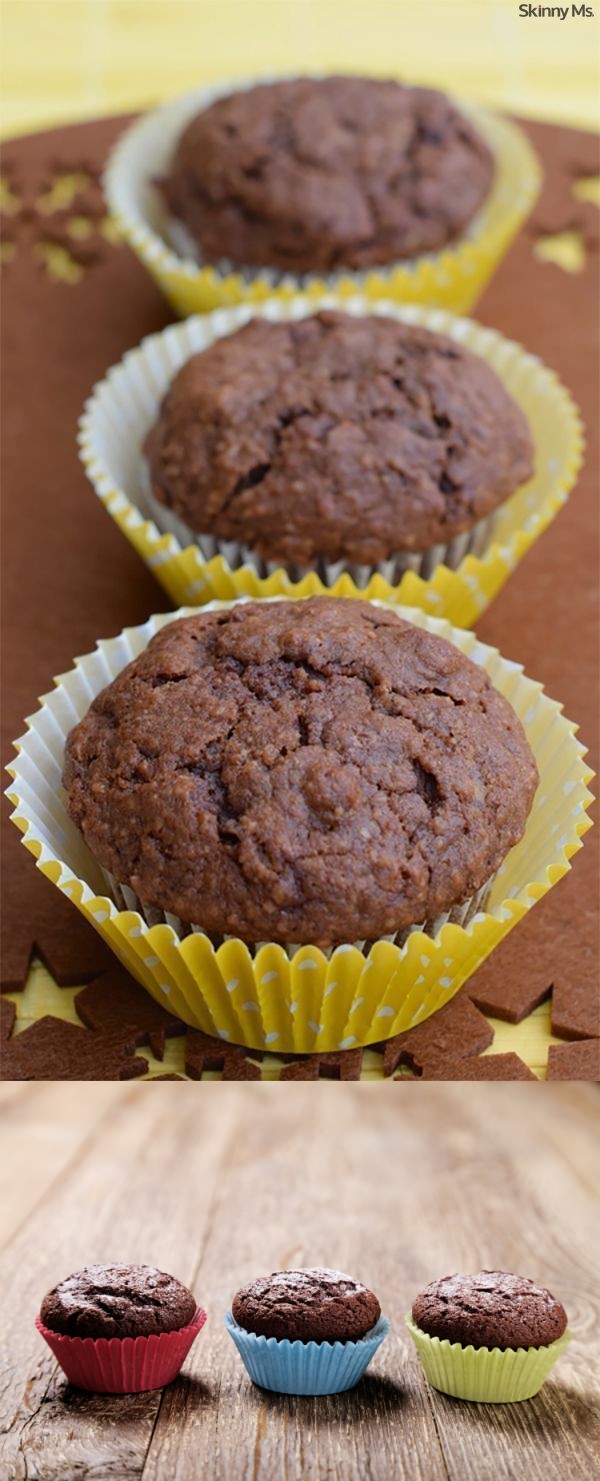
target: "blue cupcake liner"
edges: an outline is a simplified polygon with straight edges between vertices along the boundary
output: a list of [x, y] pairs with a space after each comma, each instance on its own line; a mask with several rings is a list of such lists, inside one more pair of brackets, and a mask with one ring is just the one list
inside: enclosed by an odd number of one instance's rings
[[344, 1343], [290, 1341], [263, 1337], [246, 1331], [237, 1324], [230, 1311], [224, 1318], [224, 1323], [237, 1348], [252, 1381], [262, 1388], [280, 1393], [310, 1396], [326, 1395], [342, 1392], [353, 1387], [359, 1382], [376, 1351], [390, 1330], [390, 1322], [384, 1315], [363, 1339]]

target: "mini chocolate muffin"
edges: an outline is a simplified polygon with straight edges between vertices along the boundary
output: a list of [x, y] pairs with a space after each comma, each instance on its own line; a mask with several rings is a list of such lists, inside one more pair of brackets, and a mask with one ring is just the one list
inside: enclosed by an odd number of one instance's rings
[[567, 1326], [567, 1316], [562, 1306], [547, 1289], [538, 1286], [529, 1279], [498, 1271], [484, 1271], [476, 1275], [453, 1275], [433, 1282], [422, 1291], [413, 1304], [411, 1317], [419, 1329], [430, 1336], [465, 1346], [496, 1348], [501, 1350], [547, 1346], [563, 1335]]
[[377, 564], [400, 552], [423, 551], [470, 528], [506, 500], [533, 472], [533, 446], [526, 419], [488, 364], [449, 338], [390, 318], [326, 311], [299, 321], [276, 323], [259, 318], [192, 357], [174, 377], [145, 444], [153, 495], [196, 533], [244, 543], [264, 559], [308, 567], [320, 560]]
[[227, 610], [200, 611], [165, 625], [138, 657], [100, 694], [67, 739], [64, 774], [68, 811], [99, 863], [142, 900], [213, 933], [255, 941], [333, 943], [377, 938], [428, 919], [470, 897], [487, 881], [523, 832], [537, 783], [536, 765], [518, 718], [482, 669], [446, 641], [371, 603], [327, 598], [238, 604]]
[[349, 1276], [327, 1268], [312, 1268], [277, 1272], [251, 1282], [236, 1293], [231, 1304], [234, 1320], [246, 1331], [262, 1337], [291, 1341], [342, 1343], [361, 1340], [376, 1324], [381, 1314], [379, 1302], [373, 1293]]
[[493, 155], [478, 132], [444, 94], [387, 80], [332, 76], [319, 79], [302, 78], [258, 85], [220, 98], [193, 119], [182, 134], [163, 190], [171, 213], [185, 223], [205, 262], [226, 259], [237, 266], [266, 266], [298, 274], [368, 268], [440, 249], [463, 231], [489, 193], [494, 173]]
[[53, 1332], [73, 1337], [98, 1339], [146, 1336], [178, 1330], [192, 1321], [197, 1307], [196, 1300], [189, 1290], [173, 1277], [153, 1267], [118, 1264], [88, 1266], [63, 1280], [44, 1297], [40, 1314], [42, 1322]]

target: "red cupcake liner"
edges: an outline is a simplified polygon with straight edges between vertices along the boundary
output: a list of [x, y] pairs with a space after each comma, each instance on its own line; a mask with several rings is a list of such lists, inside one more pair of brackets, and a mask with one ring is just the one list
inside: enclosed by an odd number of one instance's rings
[[51, 1349], [70, 1383], [82, 1389], [103, 1393], [134, 1393], [163, 1387], [177, 1377], [186, 1356], [206, 1319], [206, 1313], [198, 1307], [191, 1322], [185, 1326], [170, 1332], [145, 1336], [105, 1339], [80, 1338], [57, 1333], [47, 1328], [38, 1316], [35, 1320], [36, 1327]]

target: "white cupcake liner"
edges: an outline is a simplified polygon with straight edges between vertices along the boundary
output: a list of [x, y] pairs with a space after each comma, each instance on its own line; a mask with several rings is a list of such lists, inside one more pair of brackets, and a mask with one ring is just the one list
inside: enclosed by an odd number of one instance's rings
[[341, 268], [333, 272], [296, 274], [271, 267], [234, 267], [228, 260], [203, 261], [198, 246], [185, 225], [171, 216], [158, 184], [169, 172], [180, 137], [191, 119], [220, 96], [286, 78], [298, 72], [232, 80], [197, 89], [142, 116], [127, 129], [110, 156], [103, 183], [109, 207], [128, 241], [179, 312], [184, 314], [240, 301], [245, 297], [264, 298], [271, 293], [318, 293], [328, 289], [347, 293], [364, 290], [375, 296], [443, 304], [464, 311], [474, 302], [533, 204], [539, 190], [541, 176], [538, 161], [526, 135], [509, 119], [455, 99], [455, 105], [484, 137], [494, 156], [495, 172], [488, 195], [460, 235], [436, 251], [362, 270]]
[[[193, 930], [181, 938], [167, 919], [150, 926], [139, 910], [119, 909], [107, 888], [102, 872], [67, 813], [61, 781], [66, 738], [97, 696], [165, 624], [196, 611], [189, 608], [160, 615], [103, 642], [57, 679], [55, 688], [42, 701], [17, 744], [8, 794], [14, 805], [13, 819], [41, 870], [78, 908], [132, 974], [170, 1011], [201, 1031], [254, 1049], [299, 1054], [335, 1051], [378, 1042], [405, 1031], [445, 1005], [504, 936], [569, 869], [569, 860], [590, 824], [586, 812], [591, 800], [583, 748], [560, 707], [515, 665], [465, 631], [416, 610], [393, 606], [405, 619], [452, 642], [466, 656], [482, 666], [522, 720], [542, 778], [522, 838], [497, 871], [486, 903], [463, 926], [448, 920], [432, 938], [416, 928], [401, 946], [381, 940], [360, 950], [348, 942], [327, 956], [314, 945], [301, 946], [291, 957], [272, 941], [251, 953], [239, 939], [226, 940], [217, 948], [206, 934]], [[227, 609], [232, 602], [215, 602], [213, 609]]]
[[[80, 419], [80, 453], [93, 488], [163, 582], [176, 564], [180, 569], [184, 601], [200, 599], [204, 584], [198, 576], [219, 556], [228, 572], [251, 571], [262, 581], [280, 574], [290, 585], [313, 573], [325, 589], [333, 589], [344, 576], [361, 592], [378, 576], [392, 592], [409, 572], [428, 583], [438, 568], [464, 573], [466, 583], [474, 580], [473, 572], [494, 554], [505, 571], [516, 563], [515, 556], [542, 527], [564, 497], [575, 470], [581, 439], [575, 408], [555, 376], [533, 356], [495, 332], [437, 310], [357, 297], [342, 300], [328, 295], [310, 302], [300, 298], [221, 310], [189, 319], [143, 341], [96, 385]], [[194, 355], [242, 327], [258, 314], [272, 322], [296, 321], [324, 309], [337, 309], [352, 316], [379, 315], [448, 335], [488, 363], [527, 416], [534, 441], [535, 470], [533, 478], [470, 529], [420, 552], [402, 551], [375, 565], [319, 561], [308, 567], [262, 560], [248, 545], [198, 533], [152, 495], [143, 444], [157, 418], [164, 395], [177, 372]], [[181, 600], [182, 591], [168, 583], [170, 594]], [[440, 596], [432, 591], [432, 599], [439, 611]], [[547, 450], [549, 434], [555, 446]]]
[[[161, 924], [167, 924], [181, 941], [191, 934], [208, 934], [213, 946], [218, 949], [224, 942], [240, 939], [229, 935], [217, 935], [205, 932], [201, 925], [185, 922], [172, 913], [166, 912], [141, 899], [130, 886], [120, 884], [108, 870], [101, 869], [110, 896], [119, 909], [139, 912], [149, 928]], [[419, 932], [433, 939], [448, 922], [465, 928], [478, 912], [484, 910], [493, 884], [493, 876], [474, 894], [447, 912], [408, 927], [394, 934], [376, 939], [403, 948], [411, 934]], [[375, 941], [363, 939], [350, 944], [367, 957]], [[253, 959], [268, 943], [264, 941], [244, 943]], [[302, 943], [285, 943], [283, 948], [290, 961], [296, 952], [302, 950]], [[336, 948], [321, 948], [325, 959], [330, 960]]]
[[375, 565], [359, 564], [342, 560], [330, 562], [320, 559], [307, 566], [273, 560], [264, 560], [248, 545], [235, 541], [224, 541], [213, 535], [197, 533], [153, 495], [149, 485], [148, 467], [141, 470], [144, 505], [159, 531], [173, 535], [182, 549], [196, 544], [206, 563], [220, 555], [231, 571], [250, 566], [260, 580], [267, 579], [283, 569], [290, 582], [299, 582], [311, 571], [315, 571], [325, 587], [332, 589], [344, 574], [350, 575], [358, 591], [364, 591], [377, 574], [393, 586], [398, 585], [406, 571], [412, 571], [426, 581], [430, 578], [438, 565], [444, 564], [449, 570], [457, 570], [466, 555], [481, 555], [491, 542], [496, 521], [496, 511], [478, 522], [469, 530], [455, 536], [446, 544], [437, 544], [424, 551], [400, 552]]

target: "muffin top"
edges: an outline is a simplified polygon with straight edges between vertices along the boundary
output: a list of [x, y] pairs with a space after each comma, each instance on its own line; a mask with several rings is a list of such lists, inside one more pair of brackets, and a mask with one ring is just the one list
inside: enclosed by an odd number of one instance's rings
[[429, 1335], [467, 1346], [506, 1349], [545, 1346], [562, 1336], [567, 1326], [567, 1316], [562, 1306], [547, 1289], [538, 1286], [530, 1280], [510, 1273], [494, 1271], [484, 1271], [475, 1275], [453, 1275], [433, 1282], [422, 1291], [413, 1304], [412, 1317], [417, 1326]]
[[251, 1282], [237, 1292], [232, 1301], [232, 1313], [239, 1326], [256, 1335], [305, 1342], [343, 1342], [360, 1340], [375, 1326], [381, 1314], [379, 1302], [373, 1293], [349, 1276], [326, 1267], [277, 1272]]
[[185, 223], [206, 261], [225, 259], [237, 266], [271, 267], [297, 274], [368, 268], [436, 250], [457, 237], [479, 208], [490, 189], [494, 172], [492, 153], [478, 132], [444, 94], [387, 80], [334, 76], [319, 79], [301, 78], [260, 85], [224, 96], [199, 113], [183, 131], [163, 190], [171, 213]]
[[401, 551], [421, 550], [449, 539], [494, 509], [532, 474], [532, 443], [525, 417], [488, 364], [445, 336], [378, 315], [361, 318], [330, 310], [296, 322], [273, 323], [259, 317], [191, 358], [175, 376], [145, 445], [153, 494], [196, 531], [250, 545], [262, 558], [307, 566], [321, 558], [374, 565]]
[[175, 1330], [186, 1325], [193, 1319], [197, 1306], [194, 1296], [175, 1278], [153, 1267], [118, 1263], [88, 1266], [64, 1279], [44, 1297], [40, 1313], [42, 1322], [52, 1331], [70, 1336], [98, 1338], [118, 1338], [144, 1336]]
[[463, 657], [451, 644], [366, 601], [323, 598], [286, 602], [239, 603], [228, 610], [201, 611], [166, 625], [142, 653], [101, 693], [67, 739], [64, 775], [68, 810], [96, 859], [143, 900], [213, 933], [237, 935], [247, 941], [311, 942], [320, 945], [381, 937], [450, 908], [482, 886], [523, 832], [537, 782], [535, 762], [516, 714], [480, 667]]

